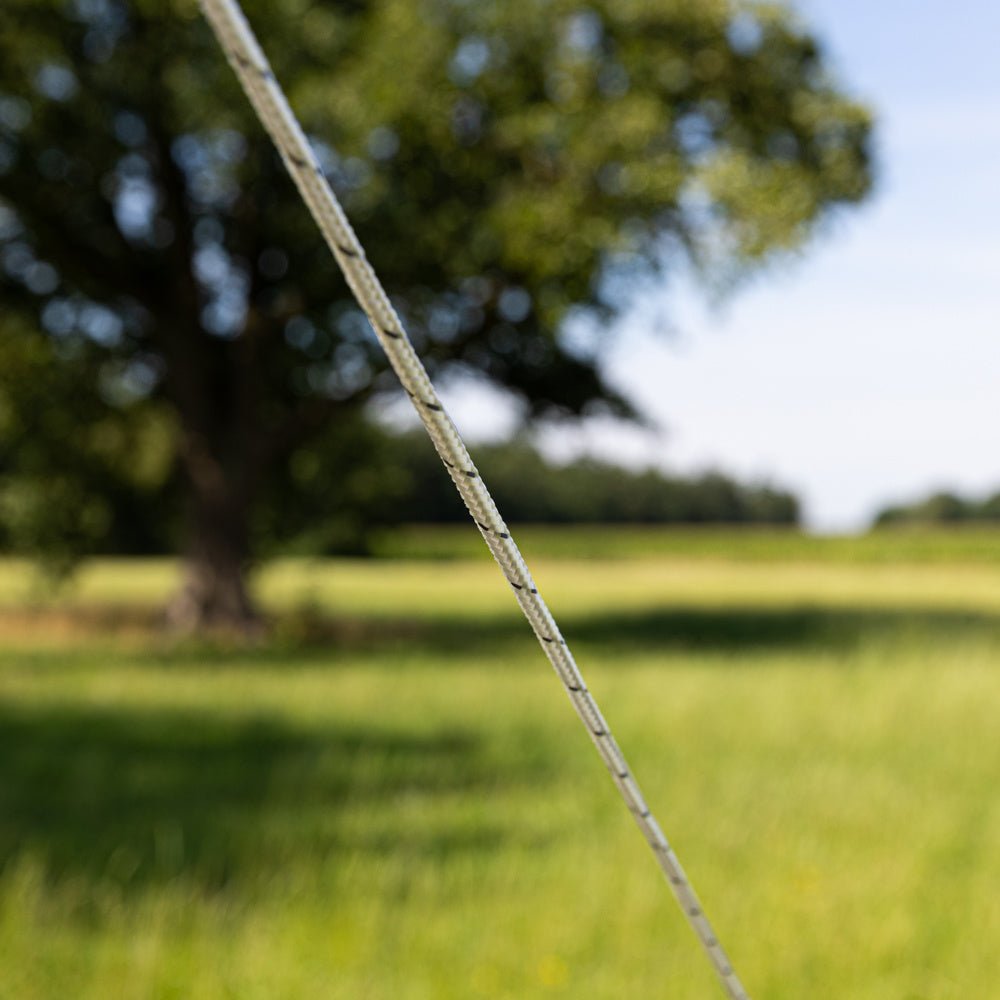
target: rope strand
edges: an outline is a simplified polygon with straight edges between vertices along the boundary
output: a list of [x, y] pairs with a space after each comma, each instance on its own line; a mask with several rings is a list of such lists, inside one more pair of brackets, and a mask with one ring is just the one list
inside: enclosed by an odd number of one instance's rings
[[440, 401], [401, 322], [354, 233], [236, 0], [199, 0], [204, 13], [259, 118], [270, 135], [359, 304], [367, 316], [378, 339], [456, 487], [499, 566], [613, 780], [649, 844], [687, 920], [697, 936], [731, 1000], [749, 1000], [675, 854], [649, 808], [556, 623], [535, 586], [527, 566], [454, 425]]

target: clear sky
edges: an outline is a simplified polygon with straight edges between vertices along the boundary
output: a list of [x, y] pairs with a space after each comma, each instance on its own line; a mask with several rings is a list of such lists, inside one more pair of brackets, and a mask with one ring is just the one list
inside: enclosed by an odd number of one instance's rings
[[[881, 504], [944, 487], [980, 494], [1000, 488], [1000, 55], [1000, 5], [993, 0], [800, 0], [796, 7], [827, 44], [842, 83], [873, 106], [879, 119], [877, 193], [864, 207], [846, 216], [795, 262], [772, 270], [719, 309], [711, 307], [691, 288], [671, 287], [636, 305], [608, 359], [615, 382], [665, 425], [659, 436], [595, 424], [579, 432], [548, 433], [549, 448], [567, 455], [579, 447], [685, 471], [711, 467], [775, 481], [795, 489], [804, 501], [807, 523], [816, 530], [841, 531], [862, 528]], [[497, 424], [498, 410], [467, 389], [448, 400], [461, 426], [474, 434]], [[671, 337], [648, 332], [649, 317], [662, 304], [677, 331]]]

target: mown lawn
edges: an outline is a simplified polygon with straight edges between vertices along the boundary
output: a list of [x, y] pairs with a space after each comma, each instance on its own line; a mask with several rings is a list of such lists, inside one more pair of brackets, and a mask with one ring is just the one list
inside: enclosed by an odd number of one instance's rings
[[[660, 874], [493, 565], [434, 552], [399, 561], [282, 563], [260, 575], [259, 592], [276, 617], [273, 637], [257, 648], [175, 642], [157, 632], [153, 610], [175, 579], [170, 562], [96, 563], [65, 594], [51, 595], [18, 562], [0, 563], [0, 998], [224, 998], [709, 997], [721, 995]], [[781, 536], [728, 556], [723, 535], [694, 543], [623, 541], [620, 560], [603, 537], [583, 561], [541, 545], [535, 573], [622, 745], [753, 996], [910, 1000], [993, 996], [1000, 973], [1000, 738], [1000, 569], [964, 536], [934, 536], [932, 551], [855, 558]]]

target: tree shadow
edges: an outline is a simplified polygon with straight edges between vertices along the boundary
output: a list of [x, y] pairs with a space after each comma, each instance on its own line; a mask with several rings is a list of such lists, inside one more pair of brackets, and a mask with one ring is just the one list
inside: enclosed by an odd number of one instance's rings
[[[40, 669], [50, 662], [60, 666], [75, 658], [92, 659], [94, 638], [104, 635], [107, 654], [120, 664], [128, 662], [139, 649], [142, 663], [189, 665], [204, 669], [274, 667], [293, 657], [297, 664], [332, 668], [357, 664], [357, 657], [383, 655], [383, 663], [393, 664], [393, 653], [431, 657], [437, 663], [464, 661], [485, 651], [511, 655], [512, 661], [533, 642], [530, 630], [516, 608], [488, 615], [374, 616], [329, 614], [313, 607], [277, 615], [265, 641], [253, 643], [175, 638], [150, 626], [143, 631], [142, 618], [129, 611], [114, 614], [106, 608], [95, 618], [89, 608], [75, 624], [58, 619], [72, 637], [78, 627], [87, 640], [55, 648], [17, 649], [16, 659]], [[959, 608], [896, 606], [870, 607], [797, 604], [734, 607], [730, 605], [689, 607], [669, 604], [642, 608], [556, 615], [567, 641], [614, 650], [681, 652], [806, 650], [848, 651], [875, 640], [954, 641], [965, 638], [1000, 641], [1000, 614]], [[46, 628], [47, 618], [36, 614], [32, 628]], [[135, 642], [117, 643], [123, 633]]]
[[938, 608], [886, 607], [882, 608], [784, 606], [764, 608], [703, 607], [695, 608], [667, 607], [636, 612], [616, 612], [568, 619], [566, 633], [579, 641], [597, 645], [649, 650], [738, 652], [788, 650], [845, 652], [876, 642], [923, 640], [932, 642], [953, 641], [959, 637], [1000, 640], [1000, 616], [991, 613]]
[[[552, 778], [536, 756], [498, 755], [477, 734], [457, 728], [435, 731], [370, 724], [336, 728], [219, 711], [0, 702], [0, 869], [17, 858], [37, 858], [54, 877], [80, 875], [91, 881], [109, 881], [128, 890], [181, 877], [208, 891], [282, 871], [290, 863], [334, 863], [356, 851], [390, 854], [401, 850], [431, 857], [495, 850], [502, 843], [529, 841], [517, 822], [480, 817], [474, 825], [450, 820], [446, 810], [437, 825], [413, 826], [398, 822], [396, 802], [422, 796], [442, 802], [462, 796], [486, 800], [500, 792], [542, 786]], [[563, 627], [568, 638], [609, 663], [626, 662], [629, 653], [702, 651], [745, 654], [751, 667], [768, 651], [850, 651], [877, 641], [945, 645], [971, 640], [1000, 643], [1000, 615], [942, 608], [667, 608], [568, 616]], [[288, 643], [273, 643], [254, 650], [179, 648], [152, 656], [122, 656], [136, 671], [170, 663], [199, 670], [246, 669], [254, 663], [285, 669], [365, 665], [365, 669], [399, 668], [386, 650], [391, 644], [432, 657], [435, 664], [470, 665], [484, 652], [511, 651], [511, 665], [532, 666], [536, 655], [524, 621], [514, 617], [407, 622], [395, 637], [392, 622], [363, 623], [298, 642], [290, 659]], [[66, 669], [66, 652], [49, 654], [56, 669]], [[35, 672], [33, 657], [18, 666]], [[76, 654], [92, 664], [93, 650]]]
[[[1000, 614], [936, 607], [915, 610], [912, 606], [868, 608], [795, 605], [764, 607], [700, 606], [696, 608], [666, 605], [634, 611], [622, 610], [557, 616], [567, 641], [611, 649], [717, 652], [787, 650], [849, 651], [874, 641], [906, 641], [951, 642], [964, 638], [1000, 641]], [[302, 637], [297, 648], [308, 655], [321, 650], [383, 650], [394, 647], [468, 657], [484, 650], [508, 649], [510, 644], [534, 641], [525, 620], [514, 614], [479, 618], [346, 622], [335, 617], [315, 620], [310, 634]], [[258, 653], [265, 661], [273, 657], [278, 650], [263, 648]]]
[[[296, 729], [272, 718], [229, 717], [222, 713], [93, 708], [85, 706], [32, 707], [0, 705], [0, 868], [18, 856], [40, 860], [52, 876], [82, 875], [91, 880], [108, 880], [128, 889], [185, 876], [208, 891], [280, 870], [288, 861], [334, 857], [345, 849], [383, 852], [400, 848], [435, 856], [495, 849], [500, 842], [517, 837], [514, 827], [441, 828], [421, 832], [392, 821], [393, 802], [403, 797], [489, 796], [506, 787], [542, 783], [547, 777], [536, 760], [506, 760], [499, 771], [476, 736], [456, 730], [434, 733], [368, 729]], [[381, 804], [385, 807], [368, 834], [360, 835], [344, 818]]]

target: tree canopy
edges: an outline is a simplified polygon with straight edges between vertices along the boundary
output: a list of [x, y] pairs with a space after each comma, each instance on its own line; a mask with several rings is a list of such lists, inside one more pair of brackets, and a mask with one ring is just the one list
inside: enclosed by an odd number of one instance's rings
[[874, 520], [874, 527], [922, 526], [969, 523], [1000, 522], [1000, 491], [980, 499], [964, 497], [946, 491], [940, 491], [913, 503], [889, 506], [878, 512]]
[[[6, 0], [0, 16], [0, 522], [9, 543], [71, 558], [139, 505], [156, 510], [188, 555], [190, 574], [174, 612], [189, 621], [253, 617], [241, 578], [258, 522], [295, 500], [304, 453], [357, 430], [357, 413], [394, 387], [378, 347], [191, 0]], [[473, 370], [522, 398], [531, 414], [634, 411], [601, 374], [599, 336], [587, 348], [567, 333], [574, 319], [610, 320], [627, 302], [628, 278], [666, 273], [681, 259], [730, 278], [801, 244], [832, 208], [860, 201], [870, 188], [870, 114], [837, 85], [818, 40], [783, 6], [722, 0], [622, 0], [586, 4], [549, 0], [474, 4], [458, 0], [254, 0], [244, 6], [368, 252], [434, 376]], [[347, 443], [338, 449], [345, 463], [365, 462]]]
[[[717, 471], [686, 477], [666, 474], [654, 468], [632, 469], [586, 456], [558, 465], [551, 464], [527, 441], [517, 441], [476, 447], [477, 466], [487, 482], [500, 510], [511, 523], [630, 524], [798, 524], [800, 503], [792, 493], [764, 484], [742, 484]], [[384, 459], [387, 469], [398, 470], [395, 502], [413, 523], [445, 523], [463, 520], [468, 516], [451, 482], [438, 474], [437, 456], [415, 433], [391, 440]]]

